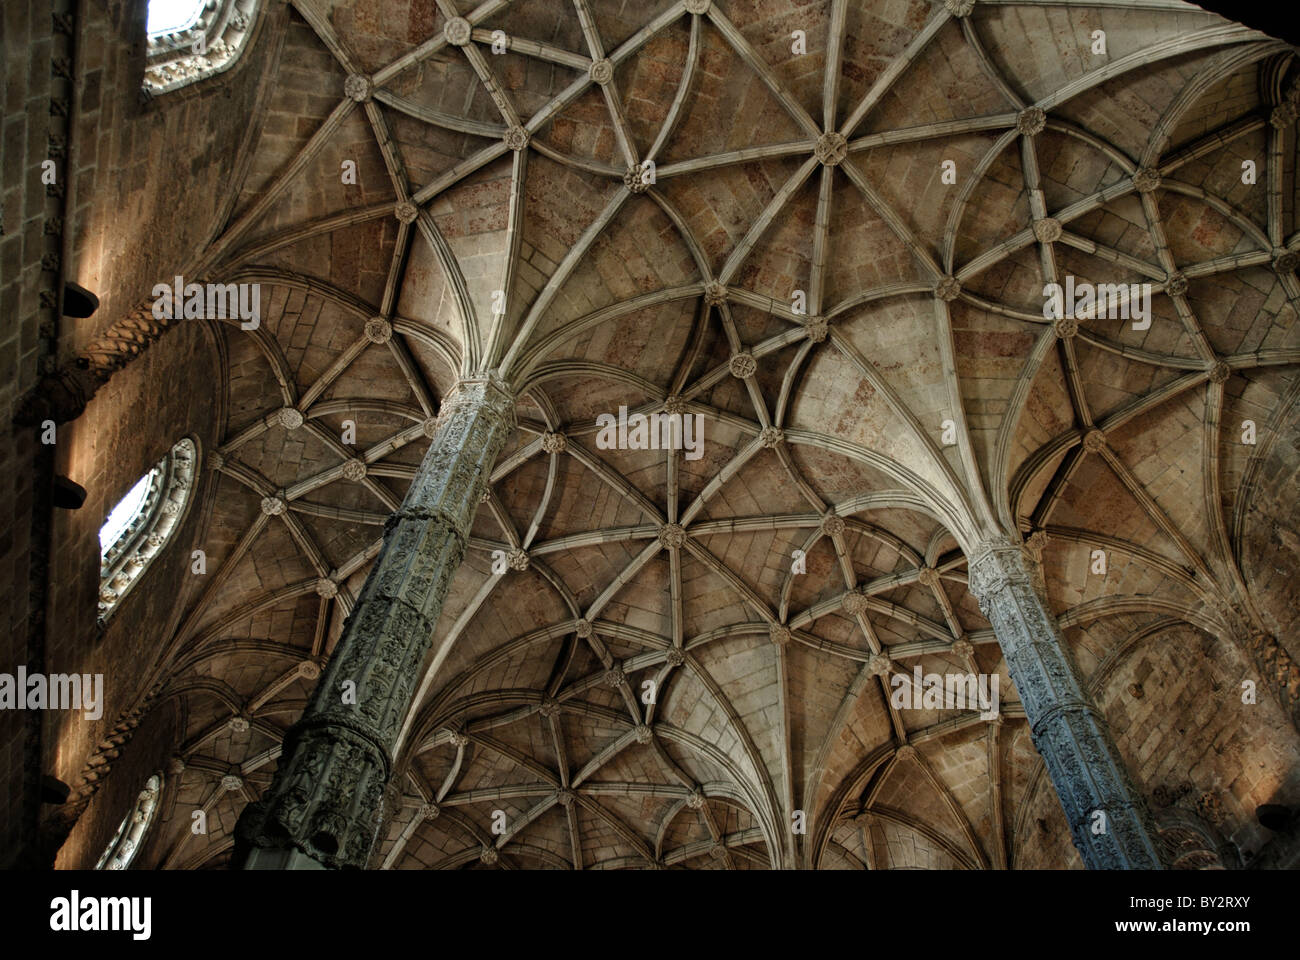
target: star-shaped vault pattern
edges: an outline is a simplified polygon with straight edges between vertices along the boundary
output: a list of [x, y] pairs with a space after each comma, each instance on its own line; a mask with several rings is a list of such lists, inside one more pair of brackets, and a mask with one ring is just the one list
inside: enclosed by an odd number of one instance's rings
[[[227, 434], [206, 464], [217, 472], [208, 521], [211, 575], [189, 598], [147, 695], [186, 702], [182, 796], [210, 813], [207, 837], [172, 822], [167, 867], [221, 864], [238, 811], [268, 785], [285, 731], [301, 711], [436, 424], [440, 399], [460, 377], [493, 369], [517, 390], [518, 430], [495, 468], [406, 725], [372, 866], [387, 868], [990, 868], [1079, 865], [990, 628], [966, 588], [965, 550], [989, 537], [1023, 536], [1043, 560], [1050, 598], [1090, 686], [1113, 722], [1139, 659], [1197, 650], [1222, 634], [1226, 605], [1261, 602], [1250, 586], [1251, 505], [1283, 413], [1296, 398], [1295, 99], [1288, 46], [1178, 2], [819, 3], [446, 1], [379, 18], [366, 3], [297, 0], [272, 16], [283, 48], [235, 207], [196, 271], [213, 280], [262, 284], [262, 327], [225, 331]], [[1067, 278], [1153, 287], [1150, 329], [1105, 319], [1045, 320], [1042, 288]], [[1001, 714], [891, 706], [891, 678], [914, 671], [999, 673]], [[619, 410], [703, 415], [704, 454], [599, 448], [595, 418]], [[1214, 655], [1230, 684], [1242, 655], [1221, 639]], [[1161, 777], [1152, 759], [1135, 774], [1148, 791]], [[1237, 443], [1242, 420], [1256, 421], [1260, 443]], [[1089, 573], [1096, 550], [1110, 558], [1106, 576]]]

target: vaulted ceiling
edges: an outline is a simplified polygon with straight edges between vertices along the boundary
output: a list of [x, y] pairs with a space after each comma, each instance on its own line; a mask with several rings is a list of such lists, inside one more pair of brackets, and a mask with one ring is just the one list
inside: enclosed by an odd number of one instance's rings
[[[375, 867], [822, 868], [1077, 866], [1079, 862], [989, 627], [966, 588], [963, 547], [1019, 531], [1043, 558], [1050, 601], [1142, 790], [1188, 797], [1243, 850], [1263, 843], [1253, 806], [1300, 785], [1294, 733], [1278, 710], [1242, 711], [1233, 697], [1249, 661], [1220, 628], [1216, 607], [1239, 581], [1277, 624], [1295, 615], [1274, 586], [1254, 588], [1273, 526], [1252, 507], [1278, 499], [1294, 465], [1297, 338], [1295, 119], [1289, 47], [1178, 2], [1010, 2], [679, 0], [298, 1], [268, 13], [266, 43], [282, 43], [230, 221], [203, 260], [208, 280], [262, 283], [262, 328], [225, 327], [225, 441], [203, 461], [219, 473], [206, 501], [210, 577], [189, 604], [153, 681], [185, 700], [182, 801], [209, 810], [211, 833], [192, 836], [187, 816], [168, 821], [168, 867], [224, 863], [236, 813], [268, 783], [284, 732], [301, 711], [425, 448], [441, 398], [461, 375], [495, 368], [517, 388], [519, 427], [498, 464], [446, 603], [403, 741]], [[1070, 275], [1090, 283], [1151, 283], [1152, 324], [1081, 318], [1075, 331], [1043, 319], [1043, 285]], [[888, 678], [923, 671], [1000, 673], [1003, 715], [890, 707]], [[666, 408], [704, 416], [704, 456], [598, 448], [596, 416]], [[1258, 444], [1239, 442], [1244, 419], [1257, 423]], [[1091, 573], [1095, 549], [1107, 552], [1108, 573]]]

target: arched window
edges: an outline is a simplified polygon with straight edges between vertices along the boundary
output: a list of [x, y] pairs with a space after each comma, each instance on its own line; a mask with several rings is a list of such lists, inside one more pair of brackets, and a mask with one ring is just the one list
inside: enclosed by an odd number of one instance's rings
[[165, 93], [223, 71], [232, 66], [247, 44], [256, 17], [259, 0], [149, 0], [147, 19], [147, 60], [143, 90], [149, 97]]
[[197, 451], [192, 439], [182, 438], [160, 462], [138, 481], [108, 515], [100, 530], [101, 562], [101, 579], [98, 607], [100, 624], [104, 623], [163, 548], [182, 520], [194, 481]]
[[151, 776], [105, 850], [94, 869], [99, 870], [126, 870], [142, 845], [146, 833], [155, 817], [162, 789], [162, 774]]

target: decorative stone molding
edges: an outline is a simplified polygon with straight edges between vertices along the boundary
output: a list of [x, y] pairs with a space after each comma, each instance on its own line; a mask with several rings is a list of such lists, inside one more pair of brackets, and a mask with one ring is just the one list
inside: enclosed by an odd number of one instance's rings
[[762, 429], [758, 437], [761, 447], [768, 449], [773, 449], [785, 441], [784, 432], [779, 428], [769, 426]]
[[234, 716], [228, 722], [228, 728], [234, 733], [247, 733], [250, 728], [250, 722], [248, 718], [243, 716]]
[[507, 552], [507, 561], [509, 568], [517, 572], [522, 572], [527, 570], [529, 566], [529, 555], [524, 549], [514, 548]]
[[98, 598], [98, 623], [103, 626], [119, 606], [121, 601], [140, 579], [179, 527], [190, 501], [197, 465], [197, 448], [192, 440], [183, 437], [141, 480], [146, 486], [143, 497], [113, 543], [102, 552]]
[[564, 787], [556, 791], [555, 797], [558, 804], [566, 808], [570, 807], [576, 802], [577, 798], [575, 791], [568, 787]]
[[912, 761], [916, 759], [917, 753], [915, 747], [909, 744], [904, 744], [897, 749], [896, 756], [899, 761]]
[[589, 69], [589, 77], [595, 83], [603, 86], [613, 81], [614, 71], [612, 63], [607, 59], [601, 59], [593, 62]]
[[976, 4], [976, 0], [944, 0], [944, 6], [948, 13], [957, 18], [964, 18], [970, 16]]
[[841, 610], [850, 616], [858, 616], [866, 613], [868, 606], [868, 601], [866, 595], [857, 590], [852, 590], [845, 593], [841, 602]]
[[1273, 635], [1257, 629], [1252, 629], [1244, 633], [1245, 645], [1260, 672], [1264, 685], [1271, 689], [1296, 729], [1300, 732], [1300, 667]]
[[[273, 780], [259, 800], [244, 809], [237, 826], [235, 863], [243, 863], [250, 847], [294, 850], [328, 867], [365, 868], [376, 836], [376, 818], [391, 772], [391, 757], [414, 693], [451, 580], [463, 559], [482, 488], [515, 425], [514, 398], [508, 386], [490, 375], [462, 379], [445, 399], [439, 428], [412, 480], [402, 505], [386, 522], [383, 543], [324, 673], [300, 719], [288, 731]], [[335, 692], [344, 679], [357, 683], [356, 702], [344, 704]]]
[[367, 320], [364, 327], [364, 335], [371, 342], [377, 344], [386, 344], [391, 340], [393, 331], [390, 322], [384, 318], [376, 316]]
[[316, 581], [315, 590], [317, 595], [324, 599], [331, 599], [337, 596], [338, 592], [338, 585], [334, 580], [328, 577], [322, 577]]
[[489, 866], [497, 864], [499, 860], [499, 852], [493, 847], [486, 847], [481, 851], [479, 859], [482, 863]]
[[1033, 232], [1036, 240], [1042, 243], [1051, 243], [1059, 241], [1063, 234], [1063, 228], [1060, 220], [1053, 218], [1043, 218], [1033, 223]]
[[419, 820], [431, 821], [437, 819], [441, 811], [438, 803], [428, 802], [422, 802], [415, 808], [415, 818]]
[[372, 96], [372, 82], [369, 77], [359, 74], [351, 74], [344, 80], [344, 95], [357, 103], [364, 103], [370, 100]]
[[1036, 562], [1041, 562], [1041, 558], [1042, 552], [1046, 547], [1050, 539], [1049, 534], [1044, 530], [1040, 529], [1036, 529], [1025, 539], [1025, 546]]
[[681, 525], [674, 523], [668, 523], [659, 528], [658, 538], [662, 546], [669, 548], [682, 548], [686, 540], [686, 534], [684, 529]]
[[564, 434], [552, 432], [549, 432], [542, 435], [541, 440], [541, 447], [543, 451], [549, 454], [565, 453], [567, 449], [567, 439]]
[[868, 671], [872, 676], [882, 677], [887, 676], [891, 673], [893, 660], [886, 654], [882, 653], [872, 654], [867, 663]]
[[941, 300], [947, 302], [951, 302], [955, 300], [960, 296], [962, 287], [959, 281], [955, 278], [951, 276], [944, 276], [937, 284], [934, 291], [936, 296]]
[[407, 200], [396, 202], [394, 209], [394, 215], [399, 222], [406, 224], [411, 224], [419, 217], [419, 208], [414, 202]]
[[665, 661], [669, 666], [676, 667], [682, 666], [685, 662], [685, 654], [680, 648], [674, 647], [670, 647], [665, 656]]
[[706, 802], [706, 798], [702, 790], [696, 788], [689, 793], [685, 801], [687, 808], [694, 810], [698, 810], [703, 808]]
[[738, 379], [743, 379], [753, 375], [756, 371], [756, 361], [752, 354], [746, 352], [734, 354], [730, 357], [729, 364], [730, 373]]
[[651, 727], [645, 724], [638, 724], [634, 729], [634, 737], [637, 743], [641, 745], [647, 745], [651, 743], [654, 737]]
[[1231, 367], [1226, 363], [1221, 361], [1214, 364], [1209, 373], [1209, 381], [1218, 385], [1225, 384], [1230, 377], [1232, 372]]
[[168, 760], [167, 773], [171, 776], [181, 776], [187, 767], [182, 756], [178, 755], [174, 755]]
[[923, 586], [930, 587], [935, 587], [939, 585], [941, 577], [938, 570], [932, 567], [927, 566], [923, 566], [918, 569], [917, 578], [917, 582]]
[[1169, 276], [1166, 285], [1165, 292], [1171, 296], [1183, 296], [1187, 293], [1188, 287], [1188, 278], [1180, 271], [1176, 271]]
[[805, 334], [810, 341], [814, 343], [821, 343], [826, 340], [829, 332], [829, 325], [827, 320], [823, 317], [810, 317], [803, 321]]
[[362, 460], [355, 457], [344, 462], [342, 466], [342, 477], [351, 482], [360, 482], [364, 480], [368, 473], [368, 465]]
[[769, 626], [769, 638], [772, 643], [782, 648], [791, 641], [792, 637], [790, 629], [784, 625], [774, 623]]
[[952, 644], [951, 651], [954, 655], [963, 658], [970, 658], [974, 653], [974, 645], [967, 639], [963, 637], [957, 640]]
[[1273, 268], [1279, 274], [1283, 274], [1294, 273], [1300, 265], [1300, 254], [1289, 250], [1281, 250], [1276, 252], [1273, 262]]
[[696, 15], [703, 15], [709, 13], [712, 4], [712, 0], [685, 0], [685, 8], [686, 12]]
[[847, 141], [843, 134], [836, 131], [824, 133], [816, 140], [814, 148], [814, 157], [825, 166], [836, 166], [843, 162], [847, 155]]
[[588, 620], [584, 619], [580, 619], [576, 622], [574, 634], [580, 639], [586, 639], [592, 636], [593, 630], [593, 624]]
[[612, 688], [620, 688], [626, 681], [626, 676], [621, 667], [615, 666], [605, 671], [603, 678], [603, 682], [608, 686]]
[[321, 672], [320, 665], [314, 661], [307, 659], [299, 662], [297, 670], [299, 677], [306, 680], [314, 680], [319, 678]]
[[1032, 137], [1042, 133], [1046, 126], [1046, 113], [1040, 108], [1036, 106], [1030, 106], [1021, 111], [1017, 118], [1017, 132], [1022, 135]]
[[544, 697], [539, 709], [540, 714], [544, 718], [549, 718], [554, 716], [560, 711], [560, 705], [558, 700], [548, 696]]
[[508, 149], [518, 152], [526, 149], [530, 141], [530, 133], [526, 128], [516, 125], [512, 125], [506, 129], [503, 140]]
[[675, 395], [671, 395], [666, 397], [663, 403], [663, 411], [670, 415], [686, 413], [686, 401], [680, 397]]
[[217, 450], [212, 450], [207, 457], [207, 464], [208, 468], [214, 471], [219, 471], [225, 467], [227, 461], [225, 455]]
[[439, 422], [438, 417], [434, 416], [425, 419], [422, 424], [421, 429], [422, 435], [429, 439], [433, 439], [437, 431]]
[[1297, 121], [1298, 112], [1296, 104], [1289, 101], [1285, 101], [1273, 109], [1270, 115], [1270, 123], [1275, 129], [1284, 130], [1293, 125]]
[[1156, 168], [1147, 167], [1141, 167], [1133, 174], [1133, 184], [1138, 193], [1150, 193], [1160, 188], [1163, 179]]
[[727, 286], [717, 281], [711, 281], [705, 285], [703, 292], [704, 299], [706, 303], [712, 306], [718, 306], [728, 301], [729, 293]]
[[1087, 431], [1084, 435], [1082, 443], [1085, 450], [1090, 453], [1096, 454], [1101, 452], [1107, 448], [1107, 441], [1104, 432], [1099, 429], [1094, 428]]
[[141, 94], [145, 101], [230, 69], [248, 45], [259, 10], [259, 0], [210, 0], [192, 25], [170, 33], [148, 36], [146, 40], [146, 64]]
[[468, 746], [469, 742], [469, 737], [461, 731], [455, 730], [450, 730], [448, 736], [448, 740], [450, 745], [458, 749]]
[[229, 792], [240, 790], [243, 786], [244, 782], [242, 777], [237, 775], [229, 774], [222, 777], [220, 785], [222, 790]]
[[[1130, 781], [1103, 718], [1078, 679], [1066, 641], [1035, 580], [1034, 563], [1021, 546], [1007, 542], [983, 544], [969, 559], [969, 588], [995, 632], [1030, 725], [1031, 736], [1058, 794], [1076, 845], [1087, 867], [1094, 869], [1159, 869], [1163, 867], [1157, 831], [1144, 801]], [[1093, 833], [1094, 812], [1106, 814], [1107, 831]]]
[[724, 859], [727, 855], [727, 850], [725, 845], [721, 843], [715, 843], [709, 850], [709, 857], [716, 860]]
[[443, 37], [449, 45], [460, 47], [470, 44], [472, 37], [472, 26], [467, 19], [460, 17], [452, 17], [444, 24]]
[[161, 773], [151, 776], [137, 797], [135, 803], [122, 822], [96, 865], [96, 869], [123, 870], [127, 868], [143, 845], [144, 837], [155, 818], [162, 789]]
[[832, 537], [842, 535], [846, 528], [846, 522], [844, 518], [836, 514], [829, 514], [823, 517], [820, 526], [820, 530], [823, 536]]

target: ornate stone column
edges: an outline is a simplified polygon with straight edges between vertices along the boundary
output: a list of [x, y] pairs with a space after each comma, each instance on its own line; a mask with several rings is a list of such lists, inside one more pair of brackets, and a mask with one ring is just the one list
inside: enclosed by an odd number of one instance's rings
[[513, 398], [502, 382], [486, 377], [462, 381], [444, 402], [432, 441], [400, 508], [387, 520], [382, 548], [325, 671], [301, 719], [288, 732], [273, 783], [260, 800], [246, 808], [237, 827], [237, 861], [246, 869], [310, 869], [318, 866], [363, 868], [378, 829], [384, 791], [392, 769], [391, 753], [408, 710], [449, 584], [463, 557], [469, 530], [494, 462], [514, 426]]
[[983, 543], [969, 559], [969, 587], [995, 631], [1029, 721], [1032, 739], [1046, 766], [1069, 823], [1075, 845], [1089, 869], [1163, 869], [1160, 839], [1148, 807], [1130, 780], [1102, 715], [1085, 691], [1077, 675], [1065, 638], [1035, 579], [1041, 576], [1036, 562], [1022, 546], [1009, 543]]

